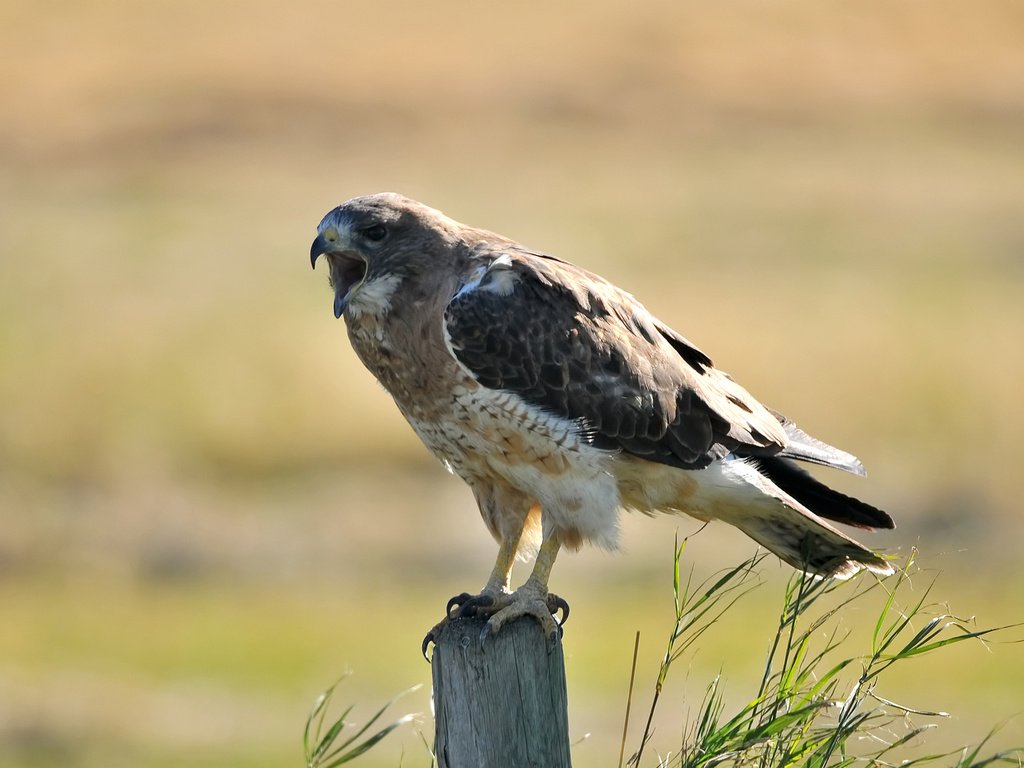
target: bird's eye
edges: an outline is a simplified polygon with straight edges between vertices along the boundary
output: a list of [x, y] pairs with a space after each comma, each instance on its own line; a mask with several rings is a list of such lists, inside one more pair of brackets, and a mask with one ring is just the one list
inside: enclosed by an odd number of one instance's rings
[[374, 224], [361, 229], [360, 232], [367, 240], [374, 242], [380, 242], [385, 238], [387, 231], [384, 225], [380, 224]]

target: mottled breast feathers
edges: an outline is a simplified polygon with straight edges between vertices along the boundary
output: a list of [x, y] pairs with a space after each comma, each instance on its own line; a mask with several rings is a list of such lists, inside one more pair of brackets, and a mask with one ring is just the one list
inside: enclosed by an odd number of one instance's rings
[[444, 318], [447, 339], [456, 358], [484, 387], [514, 392], [536, 406], [579, 423], [582, 431], [596, 447], [623, 451], [650, 460], [686, 469], [698, 469], [736, 449], [753, 455], [778, 453], [787, 441], [777, 419], [712, 363], [704, 353], [655, 319], [636, 299], [597, 276], [561, 260], [504, 245], [500, 251], [477, 254], [475, 270], [447, 306]]

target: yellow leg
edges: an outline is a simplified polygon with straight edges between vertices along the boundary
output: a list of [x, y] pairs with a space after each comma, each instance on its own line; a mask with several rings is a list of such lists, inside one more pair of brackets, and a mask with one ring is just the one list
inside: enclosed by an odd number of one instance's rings
[[538, 553], [534, 567], [530, 576], [527, 581], [520, 589], [525, 589], [529, 592], [534, 592], [545, 595], [549, 592], [547, 588], [549, 577], [560, 548], [559, 540], [555, 536], [551, 536], [542, 545]]
[[[553, 647], [561, 633], [560, 623], [553, 616], [561, 612], [563, 624], [568, 615], [569, 607], [563, 599], [548, 592], [547, 584], [561, 545], [557, 537], [553, 536], [544, 541], [537, 555], [535, 565], [527, 581], [514, 592], [509, 591], [512, 568], [522, 532], [517, 535], [508, 537], [501, 543], [494, 567], [486, 585], [480, 594], [475, 596], [465, 593], [452, 597], [446, 609], [446, 617], [428, 633], [423, 642], [423, 652], [426, 657], [427, 648], [450, 617], [471, 616], [488, 616], [488, 620], [481, 634], [481, 642], [490, 634], [498, 632], [506, 623], [526, 614], [536, 619]], [[453, 614], [453, 607], [459, 610]]]
[[519, 536], [514, 539], [509, 538], [501, 543], [494, 567], [484, 589], [484, 593], [493, 591], [510, 592], [511, 574], [519, 542]]
[[491, 615], [481, 635], [481, 639], [499, 631], [501, 627], [521, 616], [528, 615], [536, 619], [552, 644], [556, 641], [560, 633], [560, 627], [551, 614], [561, 611], [563, 620], [568, 616], [568, 605], [563, 599], [548, 592], [547, 586], [551, 571], [560, 549], [560, 543], [556, 537], [551, 537], [543, 543], [538, 553], [533, 571], [527, 581], [513, 593], [486, 607]]

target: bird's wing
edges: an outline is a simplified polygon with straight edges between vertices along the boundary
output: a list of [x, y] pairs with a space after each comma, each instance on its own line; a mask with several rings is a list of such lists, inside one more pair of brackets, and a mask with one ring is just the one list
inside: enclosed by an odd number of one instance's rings
[[866, 474], [864, 466], [857, 457], [807, 434], [785, 416], [773, 410], [772, 412], [780, 422], [789, 439], [787, 447], [779, 456], [838, 469], [862, 476]]
[[477, 256], [475, 270], [448, 304], [444, 318], [447, 339], [455, 357], [484, 387], [514, 392], [531, 403], [561, 417], [576, 421], [595, 446], [627, 452], [646, 459], [689, 469], [700, 468], [738, 448], [749, 454], [774, 455], [786, 445], [787, 438], [778, 420], [727, 375], [717, 370], [703, 352], [653, 317], [636, 299], [596, 275], [557, 259], [504, 246], [501, 250]]

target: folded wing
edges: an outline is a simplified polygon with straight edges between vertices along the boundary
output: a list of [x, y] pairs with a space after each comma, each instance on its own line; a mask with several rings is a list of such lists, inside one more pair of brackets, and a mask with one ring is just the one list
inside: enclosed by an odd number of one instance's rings
[[477, 273], [450, 301], [445, 314], [446, 334], [454, 355], [484, 387], [512, 392], [558, 416], [579, 422], [580, 430], [598, 447], [624, 451], [646, 459], [688, 469], [699, 469], [735, 450], [754, 455], [773, 455], [784, 449], [789, 440], [779, 419], [721, 371], [698, 348], [657, 320], [632, 296], [591, 273], [555, 258], [506, 247], [499, 251], [481, 254]]

